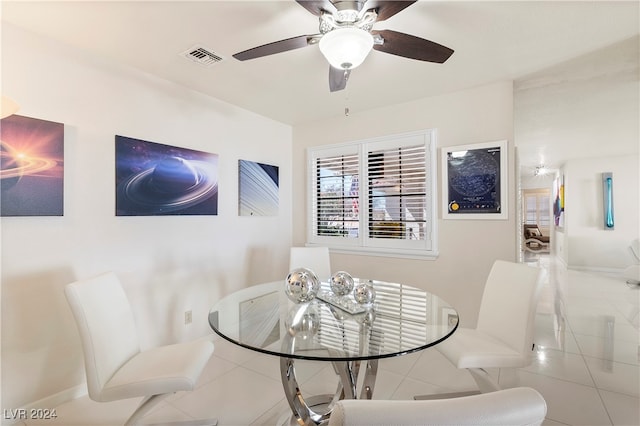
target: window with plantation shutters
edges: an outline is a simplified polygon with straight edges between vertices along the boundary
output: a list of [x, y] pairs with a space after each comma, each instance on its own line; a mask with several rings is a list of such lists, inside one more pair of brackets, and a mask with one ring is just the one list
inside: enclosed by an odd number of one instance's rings
[[437, 255], [435, 234], [435, 170], [434, 163], [435, 131], [421, 132], [309, 149], [309, 210], [310, 214], [308, 236], [310, 244], [325, 245], [335, 250], [412, 257], [433, 257]]
[[359, 160], [357, 154], [342, 154], [317, 159], [315, 166], [316, 182], [314, 190], [316, 192], [315, 215], [314, 219], [317, 236], [334, 236], [350, 238], [357, 238], [359, 234]]
[[389, 239], [425, 240], [426, 188], [425, 167], [426, 149], [424, 145], [417, 146], [401, 147], [368, 152], [368, 168], [369, 191], [368, 198], [369, 238]]

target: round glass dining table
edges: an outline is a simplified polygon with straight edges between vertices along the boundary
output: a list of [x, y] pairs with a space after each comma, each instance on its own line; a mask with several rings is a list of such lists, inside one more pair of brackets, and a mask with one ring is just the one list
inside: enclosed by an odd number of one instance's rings
[[[224, 339], [247, 349], [280, 357], [281, 377], [286, 398], [293, 413], [292, 422], [302, 425], [319, 425], [327, 422], [334, 404], [341, 399], [372, 399], [379, 359], [398, 356], [421, 350], [437, 344], [452, 335], [458, 326], [458, 315], [454, 308], [437, 296], [427, 291], [403, 284], [371, 280], [362, 280], [355, 278], [355, 287], [366, 286], [374, 297], [373, 301], [363, 304], [356, 302], [353, 293], [342, 296], [332, 294], [329, 283], [323, 283], [315, 298], [305, 303], [295, 303], [286, 296], [284, 280], [252, 286], [235, 292], [219, 300], [210, 310], [209, 323], [213, 330]], [[338, 390], [332, 395], [303, 396], [296, 378], [295, 360], [311, 360], [331, 362], [339, 378]]]

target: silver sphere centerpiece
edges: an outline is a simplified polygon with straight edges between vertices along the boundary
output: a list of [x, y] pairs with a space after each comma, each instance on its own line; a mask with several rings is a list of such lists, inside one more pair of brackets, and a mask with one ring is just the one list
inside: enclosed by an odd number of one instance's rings
[[370, 282], [364, 282], [357, 285], [354, 290], [353, 293], [355, 301], [360, 304], [368, 304], [372, 303], [375, 299], [376, 294]]
[[315, 273], [307, 268], [295, 268], [288, 275], [285, 282], [285, 293], [290, 300], [296, 303], [303, 303], [308, 302], [314, 299], [320, 287], [320, 282]]
[[354, 284], [354, 280], [352, 276], [348, 273], [344, 271], [339, 271], [332, 275], [330, 282], [330, 287], [333, 293], [337, 296], [343, 296], [349, 294], [353, 290]]

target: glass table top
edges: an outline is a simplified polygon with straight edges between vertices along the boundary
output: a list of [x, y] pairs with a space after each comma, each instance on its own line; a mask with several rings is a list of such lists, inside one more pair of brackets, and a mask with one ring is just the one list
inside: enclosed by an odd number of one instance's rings
[[328, 283], [321, 283], [320, 296], [307, 303], [296, 304], [286, 296], [284, 280], [249, 287], [230, 294], [216, 303], [209, 312], [209, 323], [213, 330], [225, 339], [249, 349], [282, 357], [327, 361], [376, 359], [406, 354], [437, 344], [451, 335], [458, 326], [458, 313], [446, 302], [430, 292], [403, 284], [355, 279], [355, 285], [365, 282], [373, 287], [376, 296], [373, 303], [363, 305], [356, 303], [352, 294], [339, 297], [332, 294]]

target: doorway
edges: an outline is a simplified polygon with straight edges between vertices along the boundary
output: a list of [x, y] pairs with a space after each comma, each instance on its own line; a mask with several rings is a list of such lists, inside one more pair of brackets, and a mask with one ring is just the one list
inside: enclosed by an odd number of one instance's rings
[[536, 188], [534, 189], [523, 189], [521, 198], [522, 202], [521, 210], [522, 214], [522, 248], [525, 253], [550, 253], [551, 237], [551, 192], [549, 188]]

